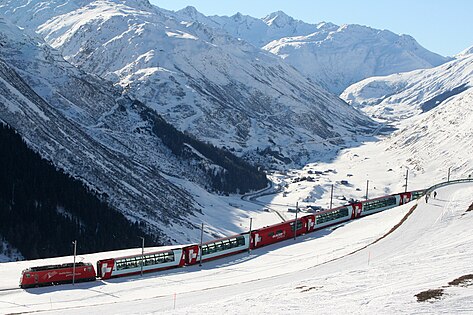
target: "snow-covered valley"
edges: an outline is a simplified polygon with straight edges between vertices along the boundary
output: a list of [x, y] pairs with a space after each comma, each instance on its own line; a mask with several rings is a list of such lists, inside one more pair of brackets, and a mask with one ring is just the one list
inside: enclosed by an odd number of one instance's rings
[[[107, 201], [132, 222], [146, 222], [146, 228], [159, 235], [166, 244], [182, 245], [199, 242], [202, 223], [204, 242], [256, 229], [294, 218], [297, 207], [303, 216], [316, 208], [327, 209], [355, 201], [428, 188], [440, 182], [473, 178], [473, 51], [471, 47], [449, 59], [422, 48], [412, 37], [358, 25], [308, 24], [276, 11], [261, 20], [240, 14], [232, 16], [205, 16], [191, 7], [173, 13], [151, 5], [147, 0], [56, 0], [45, 2], [6, 0], [0, 2], [0, 123], [10, 124], [34, 150], [53, 163], [55, 167], [81, 180], [87, 187], [108, 197]], [[282, 314], [305, 313], [337, 314], [348, 311], [361, 314], [473, 313], [472, 273], [473, 182], [464, 182], [435, 189], [437, 198], [425, 199], [259, 249], [202, 264], [126, 278], [24, 290], [17, 288], [21, 270], [31, 266], [72, 262], [72, 256], [20, 261], [24, 258], [0, 234], [0, 249], [8, 248], [9, 257], [0, 256], [0, 313], [90, 314]], [[231, 172], [210, 158], [207, 146], [193, 145], [196, 137], [226, 151], [223, 160], [242, 157], [271, 181], [265, 189], [244, 194], [221, 192], [211, 184]], [[98, 259], [141, 253], [139, 238], [135, 248], [90, 254], [78, 253], [79, 261], [95, 263]], [[177, 127], [184, 151], [176, 155], [172, 134], [155, 127], [159, 121]], [[0, 203], [14, 203], [15, 182], [12, 191]], [[238, 163], [236, 177], [250, 182]], [[146, 245], [146, 252], [163, 249]]]

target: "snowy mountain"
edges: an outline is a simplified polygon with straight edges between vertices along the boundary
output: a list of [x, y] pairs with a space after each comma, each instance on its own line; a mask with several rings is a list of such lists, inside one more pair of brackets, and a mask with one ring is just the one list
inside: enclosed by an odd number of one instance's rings
[[470, 157], [473, 156], [473, 112], [470, 107], [473, 100], [473, 55], [469, 54], [435, 68], [415, 71], [382, 77], [369, 78], [351, 86], [342, 93], [342, 97], [354, 106], [359, 108], [376, 119], [395, 125], [399, 129], [379, 144], [377, 150], [386, 154], [385, 160], [399, 160], [394, 165], [403, 165], [415, 171], [418, 175], [430, 177], [434, 180], [446, 179], [447, 168], [458, 175], [467, 176], [473, 175], [473, 162]]
[[182, 22], [144, 1], [73, 1], [57, 0], [38, 4], [28, 1], [9, 1], [0, 8], [4, 13], [12, 16], [19, 25], [35, 29], [54, 47], [60, 50], [68, 61], [86, 71], [103, 77], [122, 87], [132, 96], [163, 115], [165, 119], [183, 131], [188, 132], [219, 147], [225, 147], [254, 161], [277, 167], [288, 165], [301, 165], [307, 161], [318, 158], [337, 149], [328, 139], [334, 139], [339, 144], [372, 123], [340, 100], [309, 81], [292, 67], [273, 55], [206, 25], [195, 22]]
[[279, 56], [314, 81], [320, 83], [332, 92], [339, 94], [348, 86], [365, 78], [376, 76], [408, 71], [421, 68], [429, 68], [445, 63], [448, 59], [433, 53], [420, 46], [410, 35], [398, 35], [386, 30], [380, 30], [358, 25], [343, 25], [335, 30], [319, 30], [307, 36], [298, 36], [276, 40], [267, 44], [262, 48]]
[[194, 7], [189, 6], [176, 12], [167, 11], [167, 14], [176, 17], [174, 19], [191, 22], [198, 22], [209, 26], [216, 29], [221, 29], [236, 38], [240, 38], [257, 47], [262, 47], [272, 41], [286, 37], [308, 35], [320, 29], [330, 29], [337, 28], [335, 24], [322, 22], [315, 25], [296, 20], [281, 11], [272, 13], [261, 19], [256, 18], [238, 13], [232, 16], [206, 16], [197, 11]]
[[462, 92], [473, 86], [473, 55], [465, 53], [465, 55], [435, 68], [396, 74], [384, 77], [375, 77], [367, 79], [352, 85], [341, 94], [342, 98], [355, 107], [361, 109], [373, 117], [391, 121], [404, 119], [430, 110], [443, 103], [449, 102], [460, 96]]
[[465, 57], [469, 55], [473, 54], [473, 46], [472, 46], [468, 48], [459, 53], [460, 54], [458, 54], [454, 56], [458, 59], [459, 58]]
[[[0, 121], [8, 124], [17, 130], [30, 146], [57, 167], [81, 180], [98, 193], [133, 222], [138, 222], [160, 237], [163, 243], [173, 241], [187, 242], [198, 234], [191, 216], [202, 210], [184, 186], [198, 185], [212, 188], [213, 179], [221, 184], [226, 182], [226, 177], [233, 172], [227, 165], [237, 165], [240, 178], [246, 169], [229, 155], [224, 155], [225, 162], [219, 165], [216, 161], [221, 153], [184, 135], [174, 136], [173, 146], [162, 136], [176, 131], [160, 122], [160, 118], [141, 103], [122, 96], [121, 91], [98, 77], [86, 74], [64, 60], [58, 51], [51, 49], [40, 37], [26, 33], [1, 16], [0, 26]], [[180, 154], [174, 153], [179, 139], [189, 140]]]
[[395, 34], [387, 30], [379, 30], [359, 25], [346, 25], [338, 26], [334, 24], [323, 22], [316, 24], [309, 24], [292, 18], [281, 11], [275, 12], [261, 19], [245, 16], [239, 13], [230, 17], [224, 16], [213, 16], [207, 17], [199, 13], [193, 7], [189, 7], [176, 12], [176, 18], [186, 21], [196, 21], [227, 32], [232, 35], [279, 56], [306, 76], [335, 94], [339, 94], [350, 85], [368, 77], [384, 75], [424, 68], [431, 68], [450, 60], [427, 50], [418, 44], [412, 36]]

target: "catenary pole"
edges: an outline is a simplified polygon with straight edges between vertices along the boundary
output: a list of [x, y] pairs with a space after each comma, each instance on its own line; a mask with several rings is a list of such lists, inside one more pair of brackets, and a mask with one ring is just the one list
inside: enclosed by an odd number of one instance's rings
[[296, 240], [297, 230], [297, 225], [298, 217], [297, 219], [298, 211], [298, 202], [296, 202], [296, 212], [294, 226], [294, 240]]
[[333, 201], [333, 194], [334, 186], [332, 183], [331, 188], [331, 192], [330, 205], [330, 209], [332, 209]]
[[408, 177], [409, 171], [407, 168], [406, 172], [406, 176], [405, 187], [405, 192], [407, 192], [408, 186]]
[[144, 258], [144, 237], [140, 237], [142, 241], [142, 249], [141, 264], [141, 276], [143, 276], [143, 272]]
[[366, 190], [365, 199], [368, 200], [368, 196], [369, 186], [369, 180], [367, 180], [366, 186]]
[[252, 252], [251, 251], [251, 245], [252, 229], [252, 218], [250, 218], [249, 233], [249, 240], [248, 253]]
[[73, 255], [74, 255], [73, 264], [73, 273], [72, 284], [75, 285], [75, 281], [76, 267], [76, 254], [77, 240], [75, 240], [72, 242], [74, 246]]
[[202, 266], [202, 255], [203, 239], [204, 223], [202, 223], [201, 228], [201, 234], [199, 250], [200, 256], [199, 262], [199, 266]]

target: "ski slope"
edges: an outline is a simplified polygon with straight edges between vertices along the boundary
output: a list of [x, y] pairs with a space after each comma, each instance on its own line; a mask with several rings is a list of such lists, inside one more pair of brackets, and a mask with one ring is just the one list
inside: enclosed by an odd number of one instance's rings
[[[194, 266], [135, 277], [24, 290], [3, 290], [16, 287], [22, 269], [28, 266], [73, 261], [71, 257], [9, 263], [2, 264], [0, 271], [0, 313], [79, 314], [204, 314], [281, 314], [314, 312], [325, 314], [337, 314], [348, 311], [355, 314], [392, 313], [467, 313], [473, 311], [473, 291], [471, 286], [450, 286], [449, 282], [463, 275], [472, 274], [473, 211], [465, 212], [473, 201], [473, 183], [462, 183], [436, 189], [438, 198], [415, 202], [329, 229], [322, 230], [299, 238], [205, 264], [201, 267]], [[414, 295], [428, 289], [444, 289], [441, 299], [418, 303]], [[113, 255], [122, 255], [124, 251], [117, 253], [102, 253], [84, 256], [79, 258], [91, 262]], [[126, 251], [140, 254], [140, 248]], [[391, 229], [402, 221], [396, 230]]]

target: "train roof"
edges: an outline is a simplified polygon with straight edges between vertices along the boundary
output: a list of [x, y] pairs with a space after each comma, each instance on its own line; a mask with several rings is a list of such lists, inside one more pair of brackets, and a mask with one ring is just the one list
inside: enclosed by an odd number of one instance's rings
[[155, 254], [164, 253], [177, 250], [181, 250], [185, 247], [183, 246], [179, 247], [175, 247], [161, 250], [157, 251], [145, 252], [142, 254], [141, 253], [132, 255], [123, 256], [107, 258], [98, 260], [98, 262], [107, 260], [112, 259], [118, 260], [119, 259], [133, 258], [138, 257]]
[[[204, 245], [215, 243], [217, 242], [226, 240], [239, 237], [244, 237], [245, 235], [249, 235], [249, 232], [242, 232], [244, 233], [235, 234], [233, 235], [220, 238], [208, 241], [201, 243]], [[200, 244], [196, 244], [194, 245], [198, 245]]]
[[[40, 271], [49, 270], [60, 269], [73, 268], [74, 264], [75, 263], [63, 263], [65, 264], [61, 264], [51, 265], [41, 266], [31, 267], [24, 270], [22, 271], [25, 272], [36, 272]], [[91, 263], [77, 262], [75, 264], [76, 267], [87, 266], [92, 266], [92, 264]]]

